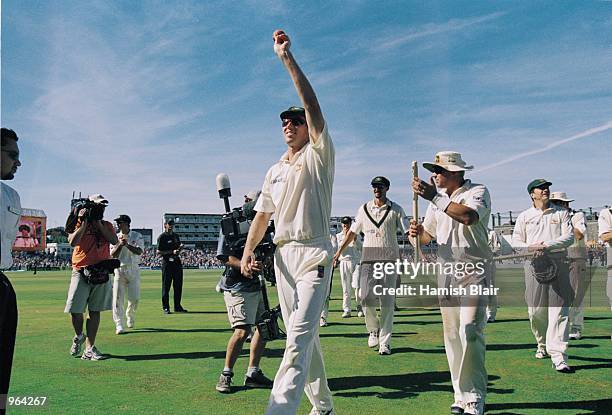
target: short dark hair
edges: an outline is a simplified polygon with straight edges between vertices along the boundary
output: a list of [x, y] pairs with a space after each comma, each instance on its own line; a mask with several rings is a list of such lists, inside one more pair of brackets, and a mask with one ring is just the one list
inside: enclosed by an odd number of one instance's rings
[[18, 137], [16, 133], [13, 130], [5, 128], [1, 128], [1, 146], [4, 146], [9, 145], [8, 144], [7, 140], [11, 139], [15, 141], [18, 141]]

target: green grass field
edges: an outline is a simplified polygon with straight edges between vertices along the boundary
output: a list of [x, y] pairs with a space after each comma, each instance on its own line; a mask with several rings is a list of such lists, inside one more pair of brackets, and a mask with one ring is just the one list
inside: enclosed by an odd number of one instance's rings
[[[70, 356], [68, 352], [73, 334], [69, 316], [63, 313], [70, 274], [66, 272], [9, 273], [17, 292], [20, 314], [10, 396], [47, 396], [46, 406], [37, 408], [10, 407], [9, 413], [44, 413], [71, 414], [91, 413], [216, 414], [263, 414], [270, 391], [240, 389], [230, 395], [220, 395], [214, 388], [223, 364], [227, 341], [230, 335], [222, 296], [214, 291], [219, 271], [186, 271], [183, 304], [191, 313], [166, 315], [161, 314], [160, 295], [160, 271], [145, 271], [142, 276], [142, 294], [135, 329], [122, 336], [115, 335], [111, 312], [103, 313], [97, 345], [110, 359], [98, 362], [84, 361]], [[320, 331], [329, 382], [338, 414], [447, 414], [452, 400], [452, 388], [442, 341], [441, 319], [437, 309], [404, 309], [396, 313], [392, 356], [380, 356], [366, 345], [367, 336], [363, 320], [358, 318], [340, 319], [340, 285], [336, 275], [330, 310], [330, 325]], [[533, 356], [535, 348], [525, 307], [499, 309], [497, 322], [487, 326], [488, 414], [612, 414], [612, 344], [610, 340], [612, 313], [604, 307], [586, 309], [584, 339], [570, 343], [569, 362], [577, 370], [572, 374], [558, 374], [550, 367], [550, 360], [536, 360]], [[277, 341], [270, 344], [261, 365], [267, 375], [273, 378], [283, 353], [283, 342]], [[241, 386], [247, 363], [246, 351], [235, 366], [235, 383]], [[596, 295], [605, 296], [601, 269], [593, 290]], [[299, 413], [306, 414], [311, 408], [304, 396]]]

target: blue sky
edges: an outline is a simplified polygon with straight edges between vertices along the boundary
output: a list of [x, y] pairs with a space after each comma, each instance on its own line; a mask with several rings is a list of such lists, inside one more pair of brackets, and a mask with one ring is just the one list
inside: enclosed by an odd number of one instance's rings
[[154, 227], [158, 233], [163, 212], [220, 212], [224, 209], [213, 184], [218, 172], [230, 174], [235, 196], [261, 186], [266, 171], [284, 152], [278, 111], [299, 102], [288, 76], [272, 50], [271, 32], [282, 27], [292, 38], [294, 54], [315, 88], [336, 146], [336, 174], [332, 214], [353, 214], [371, 195], [370, 178], [385, 174], [392, 182], [389, 196], [411, 212], [410, 161], [429, 161], [439, 150], [457, 150], [477, 169], [469, 176], [490, 188], [494, 211], [520, 211], [530, 205], [525, 186], [532, 178], [545, 177], [553, 182], [553, 190], [567, 191], [577, 207], [610, 205], [612, 192], [612, 1], [386, 2], [356, 1], [287, 2], [275, 1], [211, 2], [167, 1], [2, 1], [2, 126], [14, 129], [20, 136], [23, 165], [12, 185], [20, 191], [23, 206], [45, 209], [51, 227], [63, 224], [73, 190], [104, 195], [111, 201], [107, 216], [130, 213], [135, 227]]

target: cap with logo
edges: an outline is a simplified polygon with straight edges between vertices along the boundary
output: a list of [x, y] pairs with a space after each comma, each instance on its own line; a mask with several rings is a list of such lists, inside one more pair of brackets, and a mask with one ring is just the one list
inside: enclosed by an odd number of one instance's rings
[[472, 170], [474, 166], [468, 166], [466, 162], [462, 159], [462, 155], [460, 153], [452, 151], [442, 151], [435, 154], [433, 163], [427, 162], [423, 162], [423, 167], [428, 170], [433, 172], [436, 166], [444, 169], [451, 172], [464, 171]]
[[88, 197], [89, 200], [97, 204], [101, 204], [102, 205], [107, 206], [109, 202], [100, 194], [93, 194]]
[[122, 214], [113, 220], [118, 223], [126, 223], [130, 224], [131, 223], [131, 219], [128, 215]]
[[388, 188], [389, 186], [390, 188], [390, 181], [385, 177], [381, 176], [377, 176], [372, 179], [371, 184], [373, 186], [378, 185], [382, 185]]
[[531, 194], [533, 190], [534, 189], [544, 185], [550, 186], [553, 184], [552, 183], [542, 178], [538, 178], [540, 179], [535, 179], [530, 182], [527, 187], [528, 193]]
[[291, 106], [286, 110], [280, 113], [280, 117], [282, 121], [282, 119], [287, 119], [297, 117], [295, 116], [300, 116], [305, 118], [305, 109], [301, 107], [293, 106]]
[[352, 218], [348, 216], [344, 216], [343, 218], [342, 216], [341, 223], [343, 224], [347, 224], [347, 225], [352, 223]]
[[174, 225], [175, 221], [173, 219], [169, 218], [167, 219], [166, 219], [164, 223], [170, 225]]
[[566, 194], [565, 192], [552, 192], [549, 198], [552, 201], [572, 202], [575, 200], [573, 199], [569, 199]]

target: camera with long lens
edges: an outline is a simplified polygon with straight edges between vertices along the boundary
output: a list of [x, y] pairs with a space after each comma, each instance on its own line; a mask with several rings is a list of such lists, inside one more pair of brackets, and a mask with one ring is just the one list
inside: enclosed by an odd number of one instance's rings
[[[229, 200], [231, 196], [231, 191], [227, 175], [219, 174], [217, 177], [217, 187], [220, 197], [224, 199], [226, 212], [221, 219], [221, 229], [226, 241], [231, 249], [242, 252], [245, 247], [250, 225], [255, 216], [256, 212], [254, 208], [256, 200], [248, 202], [237, 208], [230, 209]], [[268, 226], [262, 240], [254, 250], [256, 260], [262, 262], [262, 274], [265, 279], [274, 285], [276, 281], [273, 264], [273, 258], [276, 246], [273, 242], [274, 226], [272, 221]]]
[[82, 198], [80, 194], [78, 198], [75, 198], [74, 193], [70, 205], [70, 213], [66, 221], [65, 229], [67, 233], [71, 233], [75, 230], [78, 219], [78, 215], [81, 209], [86, 209], [86, 212], [84, 216], [89, 222], [95, 221], [104, 219], [103, 218], [105, 207], [104, 205], [98, 204], [87, 198]]
[[[256, 260], [262, 262], [262, 272], [252, 276], [259, 278], [265, 310], [260, 320], [256, 324], [261, 337], [265, 341], [269, 341], [286, 338], [286, 334], [282, 330], [278, 322], [279, 318], [282, 320], [280, 305], [270, 309], [265, 280], [276, 284], [273, 259], [276, 246], [273, 242], [274, 225], [272, 221], [268, 226], [262, 240], [254, 250]], [[219, 195], [224, 201], [226, 213], [221, 218], [221, 230], [226, 242], [233, 251], [244, 252], [247, 238], [251, 223], [255, 216], [256, 212], [254, 208], [256, 200], [251, 201], [231, 210], [229, 200], [231, 193], [229, 178], [226, 174], [218, 174], [216, 180], [216, 184]]]

